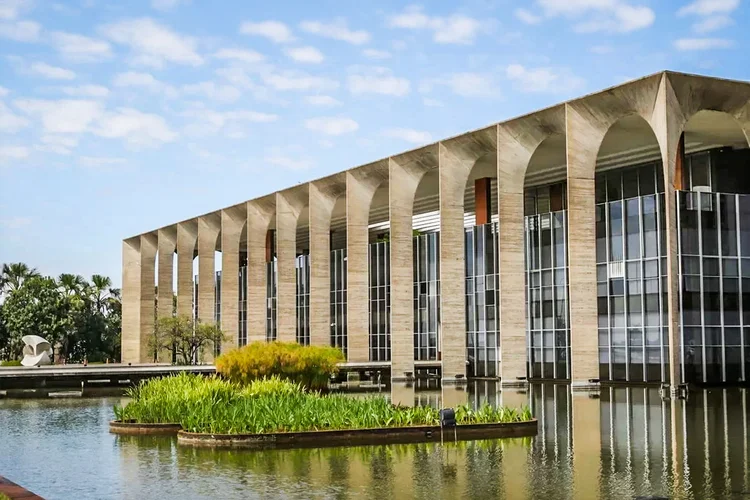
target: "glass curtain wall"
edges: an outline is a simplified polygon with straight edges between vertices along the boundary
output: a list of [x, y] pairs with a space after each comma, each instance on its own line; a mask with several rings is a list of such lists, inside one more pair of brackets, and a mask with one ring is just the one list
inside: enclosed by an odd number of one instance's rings
[[465, 231], [466, 273], [466, 319], [468, 367], [468, 375], [472, 377], [498, 377], [498, 346], [499, 342], [497, 305], [499, 301], [497, 264], [498, 260], [498, 223], [491, 223], [470, 228]]
[[266, 310], [266, 337], [267, 341], [275, 341], [277, 338], [277, 271], [276, 260], [274, 256], [274, 261], [266, 263], [266, 295], [267, 299]]
[[391, 361], [390, 310], [390, 244], [387, 240], [370, 244], [368, 249], [369, 271], [369, 316], [370, 320], [369, 333], [369, 361]]
[[238, 297], [239, 295], [238, 310], [238, 348], [247, 345], [247, 266], [242, 266], [239, 270], [239, 285], [240, 287]]
[[429, 361], [438, 360], [440, 320], [440, 284], [439, 261], [439, 233], [435, 232], [416, 236], [413, 239], [414, 299], [414, 359], [418, 361]]
[[[214, 301], [214, 320], [216, 325], [220, 328], [221, 322], [221, 281], [222, 271], [216, 271], [215, 274]], [[214, 345], [214, 356], [218, 356], [221, 352], [221, 343], [219, 342]]]
[[347, 255], [346, 249], [331, 250], [330, 257], [330, 331], [330, 345], [341, 349], [345, 356], [347, 355]]
[[611, 381], [654, 382], [665, 381], [667, 377], [668, 347], [666, 280], [664, 191], [661, 161], [596, 174], [596, 238], [599, 358], [601, 379]]
[[296, 279], [296, 340], [299, 344], [306, 345], [310, 345], [310, 314], [309, 310], [310, 296], [310, 262], [309, 255], [301, 255], [296, 257], [295, 263]]
[[525, 248], [528, 367], [529, 378], [570, 379], [570, 338], [568, 296], [567, 221], [565, 183], [551, 185], [527, 189], [525, 193]]
[[680, 259], [683, 380], [689, 383], [729, 383], [747, 380], [750, 361], [750, 247], [750, 195], [713, 191], [720, 189], [732, 190], [737, 188], [735, 181], [716, 169], [722, 156], [720, 150], [689, 156], [685, 162], [686, 185], [691, 191], [678, 191], [678, 226]]

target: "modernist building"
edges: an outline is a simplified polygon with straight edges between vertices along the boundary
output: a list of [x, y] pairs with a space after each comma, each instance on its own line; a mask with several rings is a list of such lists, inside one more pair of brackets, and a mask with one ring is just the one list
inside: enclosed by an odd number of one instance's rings
[[530, 378], [571, 380], [575, 385], [596, 381], [736, 383], [750, 376], [750, 83], [663, 72], [507, 121], [129, 238], [123, 242], [123, 362], [152, 361], [147, 345], [156, 315], [172, 315], [173, 273], [177, 273], [177, 312], [220, 323], [232, 346], [273, 339], [340, 346], [350, 363], [391, 367], [392, 379], [402, 379], [424, 369], [440, 373], [444, 381], [460, 381], [466, 377], [500, 377], [503, 384], [517, 384]]

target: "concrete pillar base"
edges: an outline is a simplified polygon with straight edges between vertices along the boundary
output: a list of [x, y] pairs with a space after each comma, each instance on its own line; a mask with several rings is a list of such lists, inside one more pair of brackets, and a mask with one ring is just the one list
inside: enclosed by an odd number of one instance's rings
[[527, 388], [529, 384], [528, 380], [524, 379], [510, 379], [506, 380], [502, 379], [500, 381], [500, 388]]
[[571, 384], [571, 392], [599, 392], [601, 387], [601, 383], [597, 381], [585, 380], [572, 380], [570, 386]]

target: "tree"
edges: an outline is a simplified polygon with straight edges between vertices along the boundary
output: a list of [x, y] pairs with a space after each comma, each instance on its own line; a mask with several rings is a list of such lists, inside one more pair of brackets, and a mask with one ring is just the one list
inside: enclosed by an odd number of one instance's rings
[[9, 359], [9, 355], [6, 352], [9, 341], [9, 333], [6, 327], [5, 322], [3, 315], [3, 304], [0, 304], [0, 360], [4, 360]]
[[30, 268], [24, 263], [20, 263], [3, 264], [0, 274], [0, 295], [7, 294], [20, 288], [27, 279], [40, 276], [36, 269]]
[[179, 315], [179, 316], [159, 318], [155, 324], [154, 333], [149, 344], [151, 350], [158, 359], [158, 353], [171, 352], [180, 364], [198, 364], [206, 348], [219, 345], [226, 338], [217, 324], [194, 321], [190, 315]]

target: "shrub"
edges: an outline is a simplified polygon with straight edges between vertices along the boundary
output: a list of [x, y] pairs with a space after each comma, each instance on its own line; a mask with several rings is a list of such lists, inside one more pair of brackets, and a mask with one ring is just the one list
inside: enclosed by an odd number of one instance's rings
[[8, 360], [1, 363], [0, 362], [0, 366], [18, 367], [22, 366], [22, 364], [20, 360]]
[[232, 382], [245, 385], [252, 381], [277, 376], [303, 385], [309, 388], [326, 388], [330, 378], [338, 372], [338, 364], [346, 359], [338, 348], [319, 346], [305, 346], [295, 343], [271, 342], [257, 342], [221, 355], [215, 361], [217, 372]]

